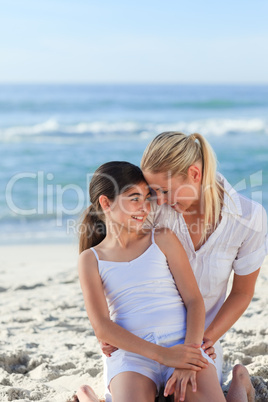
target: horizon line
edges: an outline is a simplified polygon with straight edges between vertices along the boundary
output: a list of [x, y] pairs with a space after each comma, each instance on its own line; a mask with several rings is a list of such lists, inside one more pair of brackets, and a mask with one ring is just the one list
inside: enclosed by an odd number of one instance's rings
[[268, 85], [268, 81], [266, 82], [206, 82], [148, 82], [144, 81], [138, 82], [128, 82], [126, 81], [122, 82], [116, 81], [118, 82], [110, 82], [100, 81], [96, 82], [90, 81], [0, 81], [0, 85], [97, 85], [134, 85], [132, 86], [139, 85], [201, 85], [205, 85], [209, 86], [218, 85], [242, 85], [255, 86]]

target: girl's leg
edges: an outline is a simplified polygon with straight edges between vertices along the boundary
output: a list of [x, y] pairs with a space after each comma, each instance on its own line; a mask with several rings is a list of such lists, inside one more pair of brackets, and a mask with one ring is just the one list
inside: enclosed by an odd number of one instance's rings
[[245, 401], [254, 402], [255, 398], [255, 391], [252, 385], [247, 369], [243, 365], [237, 364], [233, 369], [233, 376], [232, 380], [226, 399], [229, 402], [243, 402]]
[[185, 402], [224, 402], [226, 401], [223, 394], [220, 384], [218, 380], [217, 373], [215, 367], [211, 364], [209, 364], [208, 368], [200, 370], [197, 374], [197, 392], [192, 392], [192, 387], [188, 383], [186, 394]]
[[117, 375], [111, 380], [110, 384], [110, 388], [112, 396], [113, 402], [154, 402], [156, 394], [156, 386], [154, 382], [149, 378], [141, 374], [135, 372], [127, 371], [129, 372], [124, 372]]

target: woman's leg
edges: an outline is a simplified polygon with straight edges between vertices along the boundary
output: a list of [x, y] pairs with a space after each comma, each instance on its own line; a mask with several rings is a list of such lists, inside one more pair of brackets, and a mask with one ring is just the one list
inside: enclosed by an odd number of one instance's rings
[[156, 386], [154, 382], [149, 378], [141, 374], [135, 372], [127, 371], [117, 375], [111, 380], [110, 384], [110, 388], [112, 396], [113, 402], [154, 402], [156, 394]]
[[200, 370], [197, 374], [197, 391], [193, 392], [190, 384], [188, 384], [186, 394], [185, 402], [225, 402], [225, 400], [220, 384], [218, 380], [217, 373], [215, 367], [211, 364], [209, 364], [208, 368]]
[[250, 402], [254, 402], [255, 398], [255, 391], [252, 385], [247, 369], [243, 365], [237, 364], [233, 369], [233, 376], [232, 380], [226, 399], [229, 402], [242, 402], [246, 401]]
[[77, 397], [79, 402], [104, 402], [104, 400], [100, 400], [95, 393], [91, 387], [87, 385], [82, 385], [78, 390], [76, 394]]

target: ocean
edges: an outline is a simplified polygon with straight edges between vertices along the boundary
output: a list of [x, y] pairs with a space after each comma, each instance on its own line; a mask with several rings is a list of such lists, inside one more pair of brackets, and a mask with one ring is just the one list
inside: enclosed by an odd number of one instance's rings
[[216, 85], [67, 85], [7, 85], [0, 85], [0, 244], [41, 243], [74, 241], [77, 236], [77, 219], [88, 204], [88, 184], [92, 173], [102, 163], [113, 160], [126, 160], [139, 165], [143, 151], [152, 138], [162, 131], [176, 130], [187, 133], [199, 132], [207, 138], [217, 154], [219, 170], [237, 190], [262, 204], [268, 211], [268, 86]]

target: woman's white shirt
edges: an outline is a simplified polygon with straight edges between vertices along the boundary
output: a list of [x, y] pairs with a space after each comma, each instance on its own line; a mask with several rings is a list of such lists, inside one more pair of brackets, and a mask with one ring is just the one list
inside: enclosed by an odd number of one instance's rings
[[159, 227], [167, 227], [174, 231], [178, 237], [186, 251], [196, 278], [200, 290], [204, 299], [206, 311], [206, 328], [212, 322], [225, 300], [228, 282], [230, 275], [233, 270], [236, 275], [247, 275], [257, 270], [261, 265], [267, 253], [268, 246], [267, 231], [267, 216], [263, 207], [259, 204], [237, 193], [222, 175], [218, 175], [218, 179], [224, 187], [228, 194], [224, 194], [224, 205], [221, 212], [221, 221], [217, 228], [199, 250], [195, 251], [187, 226], [182, 215], [174, 210], [166, 204], [159, 206], [153, 205], [154, 226]]

